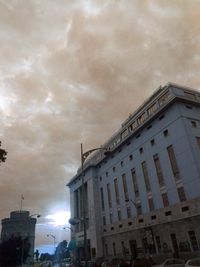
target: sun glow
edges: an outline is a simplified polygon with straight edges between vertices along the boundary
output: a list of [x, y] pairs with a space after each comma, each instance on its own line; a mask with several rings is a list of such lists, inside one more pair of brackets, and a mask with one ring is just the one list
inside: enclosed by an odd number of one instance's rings
[[53, 225], [54, 226], [63, 226], [69, 223], [68, 222], [68, 221], [70, 217], [70, 212], [61, 211], [53, 214], [49, 214], [51, 215], [46, 216], [46, 219], [50, 220], [49, 224]]

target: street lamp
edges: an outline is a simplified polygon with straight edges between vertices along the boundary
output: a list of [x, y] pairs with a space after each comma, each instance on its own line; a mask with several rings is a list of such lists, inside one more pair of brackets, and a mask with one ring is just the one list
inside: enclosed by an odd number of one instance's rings
[[72, 233], [73, 231], [73, 229], [71, 227], [67, 226], [63, 227], [64, 230], [69, 229]]
[[56, 240], [55, 242], [56, 238], [55, 236], [51, 234], [47, 234], [47, 237], [52, 237], [54, 241], [54, 254], [55, 252], [55, 248]]
[[42, 216], [39, 214], [34, 214], [29, 216], [30, 218], [36, 216], [36, 218], [40, 218]]
[[85, 201], [85, 194], [84, 179], [84, 173], [83, 175], [84, 167], [84, 163], [88, 156], [95, 151], [99, 150], [103, 150], [106, 152], [103, 154], [108, 155], [111, 153], [109, 149], [104, 147], [96, 148], [89, 150], [85, 152], [83, 152], [83, 146], [81, 142], [81, 166], [82, 184], [82, 205], [83, 217], [83, 221], [84, 239], [84, 250], [85, 266], [87, 265], [87, 235], [86, 222], [86, 218]]

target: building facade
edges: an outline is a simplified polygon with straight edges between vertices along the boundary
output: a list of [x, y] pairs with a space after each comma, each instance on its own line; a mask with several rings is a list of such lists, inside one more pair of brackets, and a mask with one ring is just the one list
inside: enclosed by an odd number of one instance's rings
[[80, 219], [74, 229], [73, 237], [77, 242], [79, 258], [83, 256], [83, 219], [82, 175], [84, 175], [85, 201], [87, 224], [87, 238], [88, 252], [91, 258], [104, 257], [135, 257], [139, 254], [162, 254], [199, 253], [200, 243], [200, 230], [199, 226], [200, 220], [200, 91], [174, 84], [169, 84], [161, 87], [150, 97], [131, 115], [122, 123], [121, 128], [101, 147], [110, 149], [111, 154], [105, 155], [101, 149], [85, 162], [83, 172], [79, 169], [77, 173], [68, 184], [70, 190], [71, 216]]
[[27, 238], [30, 245], [29, 253], [29, 257], [26, 262], [33, 262], [34, 256], [34, 252], [35, 232], [36, 218], [31, 217], [29, 211], [19, 210], [21, 211], [14, 211], [10, 213], [10, 218], [4, 218], [2, 221], [1, 240], [2, 242], [7, 240], [11, 238], [12, 237], [21, 237], [23, 241], [26, 237]]

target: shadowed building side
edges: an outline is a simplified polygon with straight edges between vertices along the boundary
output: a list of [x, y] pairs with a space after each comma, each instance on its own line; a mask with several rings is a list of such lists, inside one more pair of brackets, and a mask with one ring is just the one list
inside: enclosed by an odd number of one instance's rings
[[32, 262], [34, 258], [34, 249], [35, 235], [35, 231], [36, 219], [31, 217], [29, 211], [26, 211], [22, 210], [20, 211], [14, 211], [10, 213], [10, 218], [4, 218], [2, 221], [1, 241], [3, 242], [11, 238], [12, 237], [21, 237], [23, 241], [26, 237], [27, 238], [30, 245], [29, 253], [28, 262]]

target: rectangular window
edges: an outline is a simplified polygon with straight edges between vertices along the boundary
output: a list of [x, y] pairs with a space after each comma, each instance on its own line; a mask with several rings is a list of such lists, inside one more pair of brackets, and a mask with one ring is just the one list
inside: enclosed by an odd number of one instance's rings
[[126, 179], [126, 175], [124, 173], [122, 176], [123, 186], [125, 199], [129, 199], [128, 191]]
[[199, 149], [200, 147], [200, 137], [196, 137], [197, 142]]
[[155, 154], [153, 157], [156, 170], [158, 181], [160, 186], [163, 186], [164, 184], [163, 172], [162, 171], [160, 161], [158, 155], [159, 154]]
[[148, 200], [150, 212], [151, 211], [155, 210], [154, 209], [154, 205], [153, 198], [149, 198]]
[[178, 179], [179, 177], [179, 170], [175, 155], [174, 150], [172, 145], [171, 145], [167, 147], [168, 154], [171, 165], [172, 171], [175, 178]]
[[137, 181], [136, 173], [135, 169], [132, 169], [131, 172], [132, 176], [132, 180], [135, 194], [136, 197], [140, 196], [139, 195], [139, 191]]
[[119, 192], [118, 185], [118, 181], [116, 177], [114, 180], [114, 182], [115, 194], [116, 198], [116, 202], [119, 206], [120, 202]]
[[197, 241], [196, 236], [194, 231], [188, 231], [188, 233], [190, 241], [192, 248], [193, 251], [198, 251], [199, 247]]
[[181, 187], [177, 188], [178, 195], [181, 202], [184, 201], [186, 201], [186, 197], [184, 187]]
[[100, 188], [101, 202], [101, 206], [103, 212], [105, 209], [104, 201], [104, 197], [103, 188]]
[[160, 236], [157, 236], [155, 237], [157, 246], [158, 252], [161, 252], [162, 249], [161, 244]]
[[110, 216], [110, 224], [114, 223], [113, 222], [113, 216], [112, 211], [109, 216]]
[[118, 215], [118, 219], [120, 222], [122, 218], [121, 215], [121, 210], [119, 210], [117, 211]]
[[113, 207], [112, 206], [111, 195], [110, 187], [110, 185], [108, 182], [107, 187], [108, 202], [109, 208]]
[[143, 162], [142, 163], [142, 167], [144, 178], [146, 188], [147, 192], [151, 191], [151, 188], [149, 178], [147, 167], [147, 165], [145, 161]]
[[107, 217], [103, 216], [103, 224], [105, 227], [106, 223], [106, 218]]
[[105, 255], [108, 256], [108, 246], [109, 245], [105, 244]]
[[127, 207], [127, 218], [131, 218], [131, 208], [129, 207]]
[[116, 256], [116, 246], [114, 242], [113, 245], [113, 255]]
[[163, 205], [165, 207], [169, 206], [169, 202], [167, 193], [162, 193], [161, 197], [162, 195]]
[[142, 213], [142, 208], [141, 204], [137, 203], [136, 206], [138, 216], [139, 215], [143, 214]]

